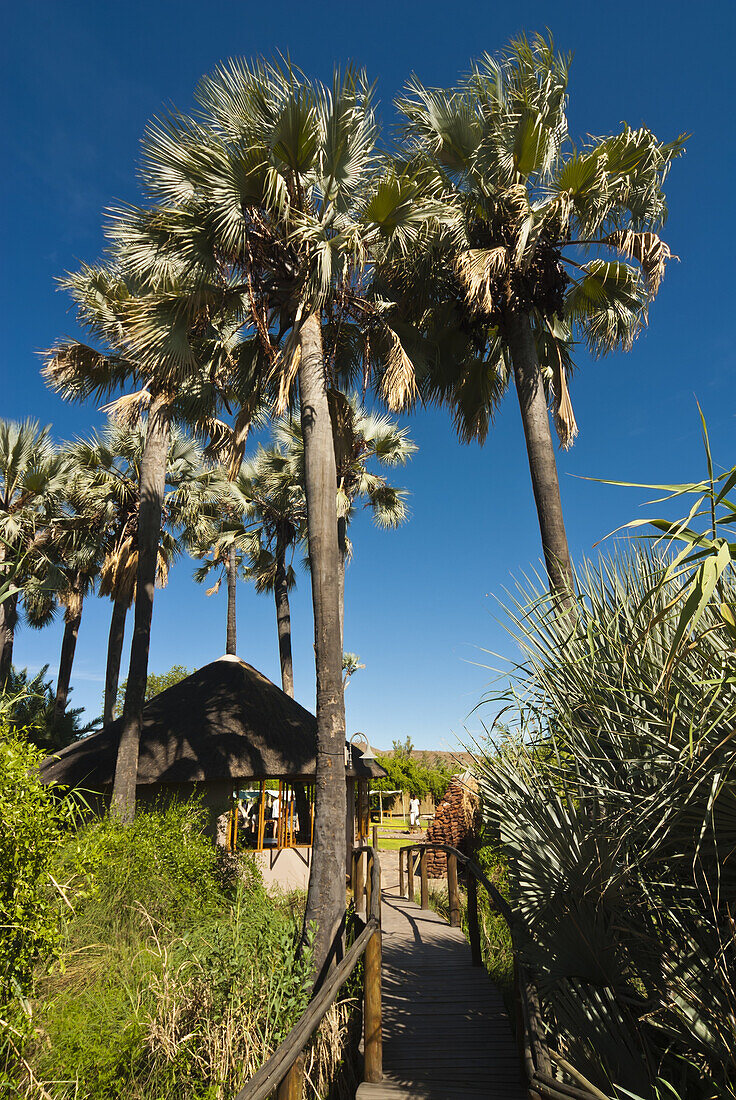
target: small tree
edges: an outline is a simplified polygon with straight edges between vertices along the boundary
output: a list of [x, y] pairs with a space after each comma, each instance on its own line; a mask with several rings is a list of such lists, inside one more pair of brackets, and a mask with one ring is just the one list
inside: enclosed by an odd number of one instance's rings
[[[162, 674], [148, 673], [145, 692], [145, 700], [147, 701], [190, 676], [195, 670], [179, 665], [174, 665], [166, 672]], [[119, 686], [117, 700], [118, 709], [122, 709], [125, 697], [127, 682], [123, 681]]]

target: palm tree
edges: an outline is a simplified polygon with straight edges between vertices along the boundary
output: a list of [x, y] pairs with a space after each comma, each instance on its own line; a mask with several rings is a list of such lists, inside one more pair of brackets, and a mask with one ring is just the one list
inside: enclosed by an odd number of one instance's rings
[[51, 611], [46, 584], [48, 561], [45, 550], [48, 539], [48, 522], [67, 483], [67, 462], [51, 442], [49, 426], [41, 429], [36, 421], [15, 422], [2, 420], [0, 424], [0, 578], [13, 575], [13, 587], [0, 603], [0, 686], [5, 683], [11, 668], [19, 599], [24, 598], [34, 625], [43, 625]]
[[38, 672], [32, 675], [25, 669], [11, 668], [0, 697], [0, 707], [4, 719], [13, 727], [22, 733], [24, 738], [48, 754], [59, 750], [94, 730], [96, 722], [80, 725], [83, 708], [67, 707], [59, 718], [55, 713], [55, 693], [53, 682], [45, 678], [48, 671], [48, 665], [44, 665]]
[[413, 78], [398, 105], [406, 120], [406, 154], [424, 171], [427, 189], [446, 206], [434, 241], [401, 272], [384, 271], [405, 309], [434, 341], [435, 357], [423, 375], [424, 393], [451, 406], [461, 437], [482, 439], [513, 374], [519, 401], [550, 587], [570, 599], [573, 583], [547, 406], [547, 392], [553, 393], [556, 425], [562, 446], [570, 446], [577, 431], [567, 388], [574, 338], [584, 340], [595, 356], [629, 347], [646, 321], [648, 307], [659, 287], [671, 251], [657, 233], [667, 216], [663, 184], [672, 160], [683, 151], [685, 137], [663, 144], [645, 127], [591, 140], [578, 149], [568, 141], [566, 112], [569, 58], [555, 52], [551, 39], [515, 39], [499, 58], [485, 54], [459, 86], [449, 91], [426, 87]]
[[[370, 91], [363, 75], [351, 69], [336, 74], [330, 89], [279, 63], [232, 61], [201, 82], [195, 94], [200, 108], [196, 120], [177, 115], [151, 125], [144, 139], [144, 178], [154, 198], [167, 208], [168, 241], [180, 251], [185, 241], [190, 264], [211, 246], [210, 286], [219, 272], [224, 290], [243, 289], [250, 307], [247, 325], [260, 343], [265, 371], [279, 386], [278, 412], [284, 410], [297, 377], [305, 451], [305, 480], [315, 628], [318, 752], [314, 854], [305, 919], [318, 925], [315, 958], [321, 968], [344, 912], [344, 825], [346, 796], [343, 772], [334, 765], [344, 752], [344, 714], [339, 627], [337, 519], [335, 501], [336, 472], [328, 396], [334, 341], [352, 337], [367, 371], [374, 362], [384, 362], [383, 392], [395, 402], [408, 397], [413, 384], [411, 365], [381, 303], [370, 300], [365, 288], [369, 260], [390, 247], [406, 248], [415, 243], [423, 225], [423, 206], [414, 202], [419, 186], [410, 176], [386, 172], [376, 153], [377, 132]], [[148, 310], [139, 327], [140, 339], [149, 345], [152, 361], [161, 346], [156, 310]], [[180, 316], [198, 314], [211, 323], [213, 311], [200, 292], [181, 301]], [[158, 242], [158, 263], [167, 262]]]
[[233, 529], [236, 521], [224, 514], [222, 523], [215, 522], [211, 531], [205, 535], [200, 545], [189, 548], [195, 557], [207, 559], [194, 570], [194, 578], [197, 583], [201, 583], [210, 578], [213, 571], [219, 571], [219, 576], [206, 592], [207, 597], [219, 592], [223, 579], [226, 585], [227, 599], [226, 606], [225, 653], [229, 655], [237, 655], [237, 579], [244, 571], [244, 554], [238, 548]]
[[[90, 494], [93, 499], [107, 502], [109, 513], [103, 540], [104, 558], [100, 568], [99, 595], [110, 597], [113, 603], [107, 653], [103, 721], [105, 726], [114, 720], [127, 612], [134, 601], [138, 566], [138, 538], [140, 507], [140, 468], [146, 440], [146, 422], [129, 427], [111, 421], [103, 431], [77, 443], [73, 449], [74, 462], [86, 473]], [[206, 520], [211, 484], [211, 473], [203, 470], [204, 458], [198, 445], [180, 429], [173, 425], [170, 435], [156, 575], [156, 587], [165, 587], [171, 566], [187, 542]]]
[[[396, 528], [407, 520], [406, 491], [389, 484], [385, 476], [375, 473], [369, 468], [371, 463], [386, 467], [404, 466], [417, 450], [406, 429], [402, 429], [389, 417], [368, 412], [356, 393], [345, 395], [335, 389], [328, 394], [330, 401], [336, 464], [339, 565], [339, 596], [341, 645], [343, 639], [345, 575], [346, 562], [352, 555], [352, 546], [347, 533], [358, 502], [362, 500], [377, 526], [385, 529]], [[274, 438], [289, 457], [294, 477], [303, 477], [304, 445], [300, 422], [288, 417], [276, 426]]]
[[254, 459], [244, 466], [236, 488], [254, 536], [248, 552], [249, 566], [248, 575], [254, 580], [257, 592], [271, 592], [274, 597], [283, 692], [294, 696], [293, 664], [291, 638], [291, 614], [289, 594], [296, 582], [292, 561], [295, 548], [307, 539], [307, 511], [303, 472], [294, 461], [294, 456], [277, 445], [268, 449], [260, 448]]
[[229, 480], [221, 506], [219, 520], [206, 535], [197, 555], [208, 559], [194, 571], [195, 580], [201, 583], [215, 570], [220, 570], [220, 576], [206, 594], [211, 595], [218, 591], [223, 578], [227, 580], [228, 596], [227, 637], [234, 645], [226, 651], [235, 653], [234, 588], [238, 574], [255, 583], [256, 591], [273, 593], [275, 600], [283, 692], [294, 696], [293, 669], [291, 649], [289, 592], [295, 583], [294, 569], [287, 558], [306, 537], [306, 507], [302, 471], [294, 469], [294, 462], [278, 447], [264, 448], [260, 445], [254, 458], [243, 464], [237, 476]]
[[[172, 293], [182, 288], [181, 271], [168, 270], [166, 277], [135, 279], [120, 273], [126, 249], [142, 248], [142, 232], [135, 220], [119, 221], [113, 244], [113, 264], [109, 267], [87, 267], [63, 280], [77, 306], [79, 319], [104, 345], [102, 351], [78, 341], [59, 343], [47, 357], [44, 373], [51, 386], [71, 400], [83, 400], [91, 396], [108, 396], [122, 388], [140, 387], [120, 398], [113, 407], [123, 422], [135, 423], [147, 408], [145, 443], [140, 462], [135, 618], [121, 735], [112, 794], [112, 811], [123, 821], [130, 822], [134, 817], [138, 756], [147, 673], [150, 636], [172, 420], [178, 417], [194, 421], [201, 430], [220, 443], [228, 430], [214, 415], [227, 394], [220, 368], [225, 362], [231, 378], [241, 365], [227, 334], [210, 329], [197, 345], [197, 355], [185, 356], [185, 364], [179, 363], [178, 378], [162, 370], [147, 369], [134, 329], [140, 313], [150, 307], [154, 294]], [[182, 340], [181, 324], [168, 333], [174, 345]], [[165, 340], [159, 337], [159, 354], [163, 362], [167, 350]]]
[[89, 481], [84, 468], [75, 461], [74, 447], [65, 447], [62, 453], [67, 462], [67, 484], [60, 502], [59, 514], [50, 522], [49, 537], [49, 552], [54, 562], [56, 575], [55, 594], [56, 600], [64, 609], [64, 627], [53, 713], [54, 724], [61, 725], [67, 704], [78, 634], [82, 618], [84, 600], [96, 584], [104, 557], [104, 532], [109, 524], [110, 502], [102, 497], [91, 494]]

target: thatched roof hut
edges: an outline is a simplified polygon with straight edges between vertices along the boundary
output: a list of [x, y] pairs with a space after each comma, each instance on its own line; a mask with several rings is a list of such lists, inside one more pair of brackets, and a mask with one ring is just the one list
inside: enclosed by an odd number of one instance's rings
[[[144, 707], [138, 770], [138, 788], [184, 787], [266, 779], [313, 780], [316, 769], [316, 718], [248, 663], [230, 654], [212, 662], [150, 700]], [[112, 785], [123, 719], [118, 719], [106, 729], [70, 745], [41, 763], [43, 781], [108, 793]], [[345, 774], [355, 779], [386, 774], [375, 761], [364, 761], [355, 747]]]

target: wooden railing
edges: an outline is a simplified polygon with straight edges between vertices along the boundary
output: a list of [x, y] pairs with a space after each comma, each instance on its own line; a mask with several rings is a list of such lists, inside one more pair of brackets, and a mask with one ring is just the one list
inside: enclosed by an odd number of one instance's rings
[[[466, 872], [468, 933], [473, 965], [483, 966], [478, 907], [477, 883], [483, 884], [492, 906], [505, 920], [509, 928], [514, 958], [514, 998], [517, 1036], [524, 1069], [531, 1097], [542, 1097], [551, 1100], [607, 1100], [606, 1094], [597, 1089], [560, 1055], [548, 1048], [544, 1038], [537, 988], [517, 949], [521, 919], [475, 861], [452, 846], [431, 842], [417, 842], [399, 848], [399, 894], [413, 900], [415, 891], [414, 882], [417, 871], [415, 853], [419, 853], [420, 902], [422, 909], [429, 909], [429, 886], [428, 863], [429, 851], [443, 851], [447, 857], [447, 873], [450, 925], [460, 928], [461, 918], [458, 866], [462, 866]], [[579, 1084], [574, 1086], [553, 1077], [553, 1061]]]
[[[342, 960], [329, 972], [309, 1003], [305, 1012], [273, 1054], [237, 1095], [236, 1100], [267, 1100], [274, 1092], [278, 1100], [302, 1100], [304, 1085], [304, 1051], [311, 1037], [361, 958], [365, 953], [364, 996], [364, 1080], [373, 1084], [382, 1080], [381, 965], [381, 886], [380, 863], [377, 853], [372, 846], [363, 845], [354, 849], [352, 859], [354, 896], [357, 920], [364, 926]], [[364, 861], [367, 865], [359, 894], [355, 893], [357, 866], [363, 869]], [[365, 891], [365, 921], [358, 915]]]

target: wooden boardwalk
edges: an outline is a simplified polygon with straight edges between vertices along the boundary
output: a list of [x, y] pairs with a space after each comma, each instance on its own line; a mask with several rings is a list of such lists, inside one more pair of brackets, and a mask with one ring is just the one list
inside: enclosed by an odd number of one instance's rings
[[383, 854], [382, 863], [385, 886], [382, 895], [383, 962], [383, 1083], [359, 1085], [355, 1100], [454, 1100], [478, 1098], [489, 1100], [524, 1100], [527, 1094], [522, 1082], [518, 1053], [501, 995], [483, 968], [472, 967], [470, 949], [461, 930], [451, 928], [440, 916], [398, 896], [395, 852], [392, 866]]

